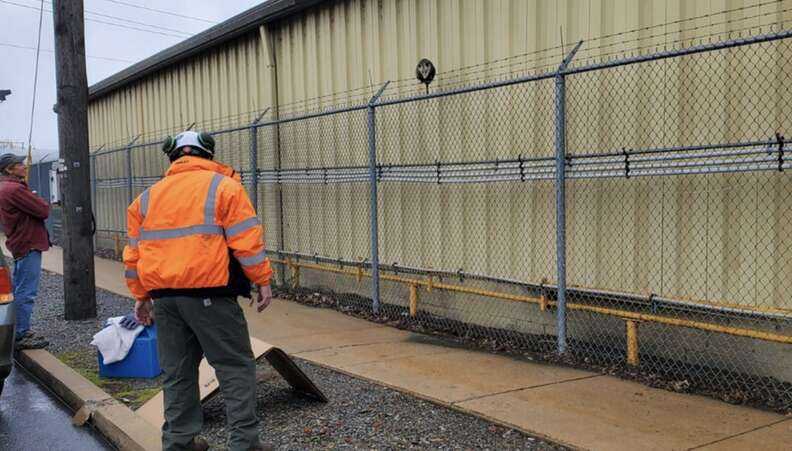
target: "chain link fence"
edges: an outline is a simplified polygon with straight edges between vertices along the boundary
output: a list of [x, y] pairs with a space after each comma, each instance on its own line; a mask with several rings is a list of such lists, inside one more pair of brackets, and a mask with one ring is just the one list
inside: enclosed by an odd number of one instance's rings
[[715, 46], [709, 50], [592, 71], [583, 68], [567, 77], [568, 138], [567, 231], [567, 274], [570, 290], [569, 334], [573, 351], [588, 358], [620, 362], [625, 358], [647, 370], [691, 387], [704, 387], [748, 398], [760, 392], [774, 393], [781, 405], [790, 403], [789, 362], [792, 306], [787, 275], [791, 258], [787, 228], [790, 221], [790, 179], [786, 170], [784, 136], [792, 125], [783, 105], [792, 100], [788, 88], [792, 40], [780, 39], [735, 46]]
[[[787, 412], [792, 405], [792, 303], [790, 299], [792, 260], [792, 195], [786, 134], [790, 134], [792, 31], [770, 34], [585, 65], [574, 63], [575, 47], [556, 71], [406, 98], [373, 96], [368, 104], [282, 118], [267, 110], [251, 124], [215, 132], [218, 159], [239, 171], [265, 225], [268, 250], [276, 268], [281, 295], [411, 329], [451, 335], [475, 345], [602, 369], [682, 391], [695, 391]], [[125, 205], [164, 174], [167, 162], [157, 143], [131, 144], [123, 148], [97, 152], [91, 156], [98, 246], [117, 254], [124, 243]]]

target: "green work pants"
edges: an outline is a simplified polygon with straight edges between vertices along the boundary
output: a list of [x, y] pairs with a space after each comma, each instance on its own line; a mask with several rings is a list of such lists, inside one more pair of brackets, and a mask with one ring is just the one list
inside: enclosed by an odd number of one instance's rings
[[200, 401], [198, 378], [199, 364], [203, 355], [215, 371], [225, 403], [228, 429], [228, 446], [230, 450], [247, 450], [258, 443], [258, 421], [256, 417], [256, 395], [255, 362], [251, 348], [247, 324], [236, 298], [223, 298], [165, 297], [154, 301], [155, 320], [157, 325], [159, 361], [164, 373], [164, 421], [162, 441], [164, 451], [188, 449], [191, 440], [202, 431], [203, 417]]

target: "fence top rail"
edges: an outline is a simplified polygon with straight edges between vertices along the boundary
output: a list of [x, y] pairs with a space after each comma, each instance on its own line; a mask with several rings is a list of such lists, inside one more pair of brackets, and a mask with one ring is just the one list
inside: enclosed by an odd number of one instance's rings
[[547, 73], [530, 75], [506, 80], [495, 81], [477, 85], [459, 88], [427, 94], [416, 95], [403, 98], [380, 101], [374, 104], [373, 107], [389, 106], [426, 100], [451, 96], [504, 87], [520, 84], [545, 80], [555, 78], [557, 71]]
[[248, 131], [256, 125], [247, 124], [249, 125], [241, 125], [236, 127], [214, 131], [209, 132], [210, 135], [214, 136], [232, 133], [242, 131]]
[[127, 147], [121, 147], [119, 148], [109, 149], [98, 151], [91, 153], [91, 157], [101, 156], [114, 153], [125, 151], [129, 148]]
[[164, 141], [164, 139], [162, 140], [154, 141], [150, 142], [146, 142], [134, 145], [129, 147], [130, 150], [138, 148], [140, 148], [152, 146], [161, 146]]
[[366, 110], [370, 106], [367, 104], [359, 104], [350, 106], [337, 108], [294, 116], [290, 117], [266, 121], [242, 127], [243, 129], [264, 127], [311, 119], [345, 113]]

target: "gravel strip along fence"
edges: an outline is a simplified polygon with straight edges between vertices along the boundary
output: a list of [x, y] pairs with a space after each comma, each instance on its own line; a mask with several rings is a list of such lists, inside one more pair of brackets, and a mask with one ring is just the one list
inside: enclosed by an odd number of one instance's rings
[[[295, 397], [284, 380], [265, 362], [258, 365], [258, 375], [257, 405], [261, 418], [262, 440], [275, 445], [276, 449], [302, 450], [308, 449], [422, 449], [560, 450], [565, 448], [527, 435], [515, 430], [498, 426], [479, 418], [438, 406], [411, 396], [296, 359], [297, 363], [321, 389], [330, 400], [327, 404]], [[218, 395], [205, 405], [204, 435], [213, 447], [222, 447], [227, 437], [222, 396]]]
[[[479, 418], [439, 406], [372, 383], [351, 377], [296, 359], [297, 363], [320, 387], [331, 402], [321, 403], [297, 397], [285, 382], [265, 361], [258, 364], [257, 404], [261, 420], [262, 440], [275, 444], [277, 448], [294, 450], [343, 448], [350, 449], [516, 449], [559, 450], [565, 448]], [[100, 330], [108, 317], [123, 315], [131, 311], [132, 300], [97, 288], [97, 304], [98, 318], [93, 320], [66, 322], [63, 316], [63, 289], [62, 276], [44, 271], [32, 322], [33, 329], [46, 337], [51, 343], [48, 350], [115, 397], [135, 409], [160, 389], [161, 379], [99, 379], [95, 348], [89, 345], [93, 335]], [[223, 449], [227, 436], [222, 395], [218, 395], [204, 405], [205, 422], [203, 435], [218, 449]]]

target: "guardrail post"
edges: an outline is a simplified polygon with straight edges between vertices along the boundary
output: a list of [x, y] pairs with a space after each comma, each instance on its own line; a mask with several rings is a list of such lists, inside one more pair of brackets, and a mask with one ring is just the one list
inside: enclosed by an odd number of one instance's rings
[[564, 59], [556, 72], [555, 81], [555, 134], [556, 168], [555, 186], [556, 190], [556, 235], [557, 281], [557, 352], [564, 355], [567, 351], [566, 308], [566, 197], [565, 193], [566, 169], [566, 106], [565, 71], [582, 44], [581, 40]]
[[388, 80], [370, 100], [368, 104], [368, 145], [369, 167], [370, 201], [371, 263], [373, 313], [379, 313], [380, 305], [379, 249], [378, 248], [378, 192], [376, 142], [376, 104], [382, 94], [390, 82]]
[[639, 365], [640, 361], [639, 356], [638, 322], [638, 321], [633, 320], [625, 320], [626, 327], [627, 343], [627, 364], [634, 367]]

